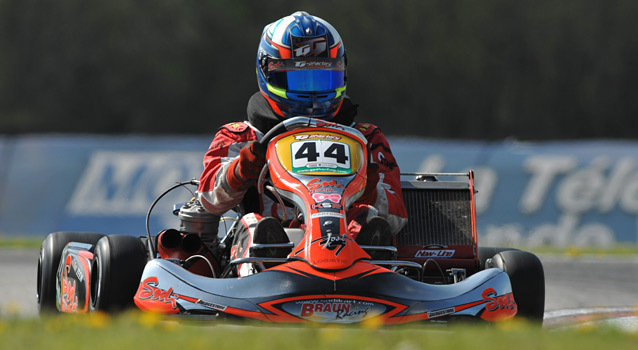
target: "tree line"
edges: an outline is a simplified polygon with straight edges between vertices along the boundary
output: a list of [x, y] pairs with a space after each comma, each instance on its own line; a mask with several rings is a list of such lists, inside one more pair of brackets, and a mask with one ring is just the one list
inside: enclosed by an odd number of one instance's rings
[[98, 1], [68, 0], [0, 0], [0, 134], [45, 132], [84, 133], [208, 134], [224, 123], [245, 118], [247, 100], [257, 89], [254, 60], [263, 26], [300, 9], [328, 20], [341, 33], [348, 55], [348, 94], [359, 107], [359, 120], [378, 124], [388, 135], [442, 138], [497, 140], [510, 137], [521, 139], [635, 138], [632, 119], [638, 112], [638, 27], [634, 23], [638, 13], [638, 2], [627, 0], [506, 1], [498, 0], [309, 1], [305, 0], [242, 1], [120, 0]]

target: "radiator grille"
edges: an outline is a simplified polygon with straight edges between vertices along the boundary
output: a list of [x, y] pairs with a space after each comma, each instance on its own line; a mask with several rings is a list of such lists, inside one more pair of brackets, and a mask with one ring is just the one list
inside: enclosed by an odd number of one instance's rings
[[468, 245], [473, 245], [471, 223], [471, 202], [469, 190], [451, 189], [404, 189], [403, 194], [409, 218], [408, 224], [397, 234], [397, 245]]

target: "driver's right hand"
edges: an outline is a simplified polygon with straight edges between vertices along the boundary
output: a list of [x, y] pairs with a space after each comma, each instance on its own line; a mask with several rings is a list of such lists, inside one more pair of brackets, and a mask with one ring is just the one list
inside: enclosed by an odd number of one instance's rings
[[233, 161], [231, 163], [226, 173], [228, 183], [233, 190], [239, 191], [247, 189], [255, 183], [259, 177], [261, 171], [266, 162], [265, 156], [266, 152], [265, 147], [257, 141], [252, 141], [243, 147], [240, 151], [239, 157]]

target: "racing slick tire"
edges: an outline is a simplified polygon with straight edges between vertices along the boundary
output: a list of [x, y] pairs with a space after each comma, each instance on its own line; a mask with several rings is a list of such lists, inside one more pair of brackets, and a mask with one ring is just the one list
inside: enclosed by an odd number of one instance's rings
[[544, 312], [545, 300], [545, 283], [543, 265], [536, 255], [528, 252], [517, 250], [507, 250], [496, 253], [486, 264], [486, 267], [494, 267], [499, 268], [506, 272], [510, 279], [515, 300], [517, 304], [518, 310], [516, 317], [524, 318], [533, 323], [542, 325]]
[[112, 312], [121, 310], [134, 306], [133, 298], [138, 288], [143, 271], [147, 261], [147, 251], [141, 239], [135, 236], [123, 235], [108, 235], [99, 240], [96, 246], [91, 271], [90, 311], [103, 311]]
[[36, 294], [38, 309], [40, 314], [58, 311], [56, 300], [56, 277], [62, 253], [66, 245], [70, 242], [74, 242], [85, 243], [94, 245], [104, 236], [103, 234], [88, 232], [71, 232], [63, 231], [51, 233], [44, 239], [39, 253], [37, 275], [37, 285]]

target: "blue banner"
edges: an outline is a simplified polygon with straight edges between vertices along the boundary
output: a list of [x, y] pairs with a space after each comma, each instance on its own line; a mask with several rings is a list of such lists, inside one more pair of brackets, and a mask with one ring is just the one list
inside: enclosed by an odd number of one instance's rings
[[536, 246], [540, 245], [563, 246], [571, 245], [584, 246], [606, 246], [625, 243], [638, 243], [638, 142], [591, 141], [530, 143], [522, 142], [482, 143], [419, 141], [395, 140], [393, 147], [403, 171], [434, 171], [453, 172], [474, 169], [476, 173], [477, 202], [479, 242], [490, 245]]
[[[570, 245], [601, 246], [638, 242], [638, 142], [593, 141], [528, 143], [524, 142], [478, 142], [390, 138], [391, 147], [403, 172], [457, 172], [472, 169], [476, 171], [478, 226], [480, 243], [491, 245], [533, 246], [540, 245], [565, 246]], [[8, 234], [31, 234], [44, 235], [49, 232], [61, 230], [141, 235], [145, 234], [145, 216], [153, 200], [166, 189], [176, 183], [198, 177], [202, 169], [202, 158], [211, 140], [207, 137], [168, 137], [24, 136], [0, 139], [0, 232]], [[151, 221], [151, 232], [180, 225], [172, 212], [172, 204], [189, 200], [193, 196], [186, 189], [178, 189], [158, 203]]]

